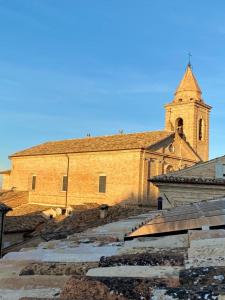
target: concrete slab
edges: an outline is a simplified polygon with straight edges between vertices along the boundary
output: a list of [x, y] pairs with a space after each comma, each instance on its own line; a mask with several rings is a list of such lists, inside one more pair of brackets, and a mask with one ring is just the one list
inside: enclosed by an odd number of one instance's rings
[[99, 247], [94, 244], [90, 243], [91, 244], [81, 244], [77, 247], [72, 248], [68, 247], [52, 249], [46, 249], [40, 248], [24, 251], [16, 252], [12, 252], [5, 255], [3, 259], [11, 260], [24, 261], [28, 260], [46, 262], [93, 262], [98, 261], [103, 256], [111, 256], [117, 254], [121, 246], [111, 245], [101, 246]]
[[40, 297], [54, 298], [59, 294], [69, 276], [19, 276], [20, 270], [27, 265], [28, 261], [16, 261], [0, 260], [0, 300], [16, 300], [22, 297], [35, 297], [42, 298]]
[[218, 231], [214, 233], [208, 232], [207, 231], [203, 233], [197, 232], [192, 235], [190, 241], [190, 247], [188, 250], [188, 258], [185, 262], [185, 268], [195, 267], [199, 267], [220, 266], [225, 266], [225, 239], [223, 231]]
[[221, 229], [217, 229], [219, 230], [189, 230], [188, 232], [189, 240], [190, 242], [196, 240], [200, 240], [214, 238], [225, 238], [225, 230]]
[[219, 237], [215, 238], [208, 238], [198, 239], [194, 239], [190, 241], [190, 248], [194, 248], [209, 247], [225, 247], [225, 237]]
[[117, 266], [115, 267], [110, 267], [98, 268], [90, 269], [87, 273], [86, 275], [92, 277], [116, 277], [137, 278], [166, 278], [170, 277], [175, 278], [179, 278], [179, 272], [183, 269], [182, 267], [160, 266]]
[[185, 260], [185, 267], [186, 269], [193, 268], [203, 267], [220, 266], [225, 266], [225, 256], [221, 257], [206, 257], [194, 258], [190, 258], [187, 260]]
[[18, 300], [23, 297], [28, 297], [47, 298], [59, 298], [60, 290], [61, 289], [53, 288], [48, 288], [40, 289], [42, 288], [24, 290], [24, 289], [17, 290], [13, 290], [5, 289], [0, 288], [0, 300]]
[[225, 255], [225, 248], [223, 247], [214, 247], [211, 245], [212, 246], [196, 247], [192, 247], [188, 249], [188, 258], [196, 258], [219, 257], [224, 257]]
[[188, 235], [186, 234], [183, 234], [179, 235], [170, 236], [158, 237], [148, 237], [136, 239], [128, 241], [125, 241], [124, 246], [119, 249], [119, 254], [124, 254], [141, 253], [144, 251], [152, 249], [155, 251], [158, 249], [167, 249], [188, 248]]

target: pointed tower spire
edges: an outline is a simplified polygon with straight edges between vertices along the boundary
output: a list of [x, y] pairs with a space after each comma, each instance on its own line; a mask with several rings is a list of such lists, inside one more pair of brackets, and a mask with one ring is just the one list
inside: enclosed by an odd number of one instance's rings
[[202, 101], [201, 96], [202, 93], [197, 81], [193, 73], [190, 62], [188, 64], [185, 73], [177, 89], [176, 90], [175, 95], [174, 102], [193, 101]]
[[173, 101], [165, 105], [166, 112], [165, 125], [165, 130], [172, 130], [178, 135], [186, 141], [199, 156], [203, 161], [208, 160], [209, 148], [209, 115], [211, 107], [204, 102], [201, 97], [201, 90], [196, 79], [194, 75], [189, 61], [185, 71], [185, 73], [175, 93]]

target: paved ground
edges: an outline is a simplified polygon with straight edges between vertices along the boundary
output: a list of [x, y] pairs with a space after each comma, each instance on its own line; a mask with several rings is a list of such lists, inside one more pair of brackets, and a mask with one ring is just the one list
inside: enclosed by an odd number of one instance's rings
[[[225, 294], [225, 272], [223, 255], [225, 243], [225, 230], [207, 231], [192, 231], [188, 234], [160, 237], [147, 237], [124, 242], [122, 237], [134, 227], [153, 216], [154, 212], [149, 214], [144, 214], [90, 229], [80, 234], [71, 235], [67, 239], [44, 242], [37, 247], [25, 248], [18, 252], [8, 253], [0, 262], [0, 300], [18, 300], [22, 297], [40, 297], [57, 298], [62, 291], [65, 299], [82, 299], [84, 293], [92, 286], [92, 292], [90, 300], [97, 299], [147, 300], [152, 299], [158, 300], [163, 299], [216, 299]], [[83, 262], [98, 264], [101, 258], [101, 263], [96, 267], [87, 268], [87, 276], [78, 276], [65, 288], [65, 284], [69, 278], [63, 270], [60, 275], [55, 276], [60, 267], [54, 263], [65, 263], [67, 269], [70, 274], [77, 274], [75, 264]], [[28, 265], [37, 262], [39, 273], [25, 272], [23, 276], [18, 276], [22, 269], [29, 270]], [[199, 265], [207, 266], [203, 268], [187, 269], [191, 267], [199, 267]], [[98, 294], [95, 294], [95, 286], [98, 286]], [[162, 255], [166, 259], [160, 259], [156, 256]], [[108, 262], [109, 266], [103, 265], [103, 261]], [[83, 282], [82, 289], [77, 282]], [[87, 293], [84, 299], [89, 300]], [[213, 267], [217, 262], [218, 268]], [[102, 256], [109, 258], [104, 260]], [[173, 255], [177, 253], [177, 258]], [[101, 293], [105, 296], [100, 297]]]
[[43, 275], [23, 276], [19, 276], [20, 271], [29, 264], [36, 262], [42, 263], [47, 262], [61, 262], [65, 263], [86, 262], [98, 262], [102, 256], [109, 256], [116, 255], [126, 243], [122, 242], [118, 242], [118, 240], [123, 240], [124, 234], [130, 232], [135, 227], [142, 223], [146, 219], [150, 218], [156, 213], [143, 214], [135, 217], [130, 217], [126, 219], [90, 229], [80, 234], [74, 234], [63, 240], [54, 240], [47, 242], [40, 243], [37, 247], [33, 247], [22, 249], [18, 252], [11, 252], [5, 255], [0, 264], [0, 299], [9, 300], [16, 300], [22, 297], [47, 297], [52, 298], [57, 296], [68, 278], [65, 276], [47, 276]]

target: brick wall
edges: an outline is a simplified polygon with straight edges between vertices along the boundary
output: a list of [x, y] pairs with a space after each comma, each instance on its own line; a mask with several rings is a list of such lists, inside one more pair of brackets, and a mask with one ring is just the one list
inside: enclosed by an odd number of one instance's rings
[[[129, 200], [138, 201], [140, 151], [115, 151], [113, 152], [89, 153], [73, 154], [69, 155], [69, 167], [68, 198], [68, 204], [73, 204], [87, 203], [91, 202], [112, 204]], [[15, 187], [19, 190], [26, 190], [30, 191], [29, 196], [29, 201], [35, 203], [58, 205], [65, 205], [66, 199], [66, 192], [62, 190], [62, 177], [67, 174], [67, 170], [68, 160], [66, 155], [45, 155], [47, 156], [24, 157], [12, 158], [12, 171], [10, 179], [10, 185]], [[106, 193], [98, 193], [99, 175], [106, 175], [107, 179], [106, 188]], [[35, 192], [31, 190], [32, 175], [36, 175], [36, 187]]]

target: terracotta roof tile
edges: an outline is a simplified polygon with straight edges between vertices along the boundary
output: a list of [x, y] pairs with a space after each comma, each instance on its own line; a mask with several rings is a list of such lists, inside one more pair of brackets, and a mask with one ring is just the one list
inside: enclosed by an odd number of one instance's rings
[[15, 153], [11, 155], [11, 157], [22, 156], [42, 155], [53, 154], [73, 153], [86, 152], [106, 151], [115, 150], [122, 150], [137, 149], [146, 148], [168, 137], [173, 135], [174, 133], [167, 131], [150, 131], [152, 132], [147, 132], [127, 134], [120, 134], [108, 136], [92, 137], [88, 137], [80, 139], [74, 139], [59, 141], [47, 142]]
[[9, 206], [13, 208], [13, 209], [24, 204], [28, 203], [28, 191], [23, 191], [7, 190], [9, 191], [0, 190], [0, 202], [4, 203], [4, 204]]
[[39, 214], [37, 214], [35, 215], [15, 216], [6, 216], [4, 230], [5, 233], [14, 233], [30, 231], [34, 231], [39, 225], [47, 222], [47, 219], [43, 216]]

